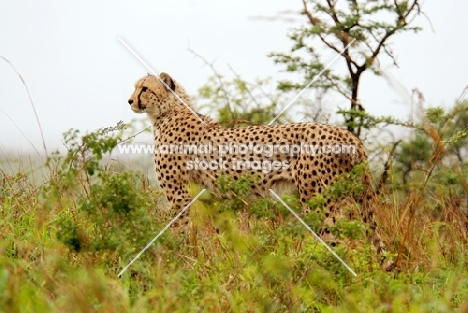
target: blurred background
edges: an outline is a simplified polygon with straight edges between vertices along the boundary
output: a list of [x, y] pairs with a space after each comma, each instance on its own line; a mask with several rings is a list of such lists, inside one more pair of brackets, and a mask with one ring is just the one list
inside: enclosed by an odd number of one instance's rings
[[[192, 50], [214, 65], [219, 73], [230, 75], [233, 70], [247, 81], [268, 77], [275, 83], [278, 77], [285, 77], [284, 66], [275, 65], [268, 53], [290, 51], [292, 43], [287, 36], [291, 29], [306, 24], [306, 19], [298, 13], [304, 8], [301, 1], [260, 0], [255, 2], [245, 0], [225, 2], [211, 0], [189, 1], [86, 1], [74, 2], [52, 1], [1, 1], [0, 2], [0, 55], [10, 61], [27, 85], [43, 130], [46, 145], [50, 151], [63, 147], [61, 134], [72, 127], [85, 132], [116, 124], [120, 119], [126, 123], [135, 118], [144, 118], [131, 112], [126, 102], [133, 89], [133, 84], [148, 71], [122, 44], [117, 38], [122, 37], [156, 72], [167, 71], [194, 96], [213, 74], [212, 69], [200, 58], [195, 57]], [[425, 14], [417, 17], [411, 25], [423, 27], [419, 33], [405, 32], [389, 38], [389, 46], [394, 50], [398, 68], [390, 58], [380, 60], [380, 65], [402, 88], [398, 89], [387, 79], [366, 72], [362, 79], [359, 98], [368, 113], [389, 115], [408, 120], [411, 109], [408, 104], [408, 96], [415, 87], [422, 92], [428, 106], [453, 105], [468, 83], [467, 51], [465, 14], [468, 10], [468, 1], [454, 0], [446, 2], [425, 1], [422, 7]], [[38, 125], [24, 86], [8, 63], [0, 58], [0, 153], [28, 154], [34, 151], [32, 144], [42, 154], [42, 143]], [[332, 97], [327, 104], [329, 113], [333, 115], [337, 108], [348, 106], [346, 99]], [[325, 64], [337, 54], [324, 46], [321, 52]], [[303, 119], [292, 108], [289, 114], [297, 121]], [[344, 60], [337, 60], [331, 68], [343, 68]], [[202, 112], [216, 116], [212, 111], [201, 108]], [[285, 106], [290, 99], [286, 98], [281, 105]]]

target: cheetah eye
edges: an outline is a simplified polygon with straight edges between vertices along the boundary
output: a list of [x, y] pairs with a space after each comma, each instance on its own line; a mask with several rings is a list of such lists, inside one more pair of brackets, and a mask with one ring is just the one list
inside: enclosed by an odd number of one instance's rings
[[146, 92], [147, 91], [147, 87], [142, 87], [142, 92]]

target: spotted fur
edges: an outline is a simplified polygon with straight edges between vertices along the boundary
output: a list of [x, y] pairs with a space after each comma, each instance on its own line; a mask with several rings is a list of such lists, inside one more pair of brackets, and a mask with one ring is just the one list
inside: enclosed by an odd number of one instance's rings
[[[197, 113], [193, 109], [190, 98], [182, 87], [166, 73], [161, 73], [159, 77], [149, 75], [139, 80], [129, 101], [132, 110], [137, 113], [146, 113], [151, 120], [153, 125], [155, 146], [175, 144], [212, 144], [215, 149], [227, 143], [263, 145], [276, 144], [300, 145], [300, 143], [354, 145], [356, 153], [348, 154], [318, 154], [314, 156], [303, 154], [294, 155], [277, 153], [269, 158], [264, 155], [247, 153], [232, 155], [220, 155], [215, 150], [211, 154], [195, 155], [184, 153], [156, 154], [154, 159], [157, 178], [175, 215], [191, 201], [187, 187], [191, 182], [203, 185], [216, 194], [222, 197], [216, 180], [221, 175], [231, 175], [235, 181], [247, 173], [260, 176], [260, 182], [251, 184], [250, 193], [252, 197], [271, 197], [270, 188], [280, 195], [284, 192], [295, 190], [299, 192], [301, 204], [304, 212], [310, 211], [307, 201], [330, 186], [338, 175], [350, 172], [355, 165], [365, 162], [367, 158], [363, 144], [358, 138], [348, 131], [337, 127], [316, 123], [301, 123], [273, 126], [253, 126], [242, 128], [224, 128], [210, 118]], [[374, 218], [376, 198], [369, 175], [365, 174], [361, 179], [366, 189], [354, 198], [358, 202], [362, 204], [361, 214], [364, 221], [368, 223], [371, 230], [370, 240], [380, 255], [386, 251]], [[234, 158], [251, 161], [278, 161], [281, 167], [270, 172], [251, 169], [237, 169]], [[196, 158], [199, 160], [224, 162], [226, 168], [213, 170], [197, 170], [188, 168], [188, 164]], [[333, 225], [338, 217], [342, 215], [336, 201], [329, 200], [325, 205], [325, 225]], [[188, 212], [178, 220], [175, 227], [184, 231], [189, 223], [190, 218]], [[320, 235], [330, 240], [331, 234], [324, 228]], [[288, 164], [286, 169], [283, 164]]]

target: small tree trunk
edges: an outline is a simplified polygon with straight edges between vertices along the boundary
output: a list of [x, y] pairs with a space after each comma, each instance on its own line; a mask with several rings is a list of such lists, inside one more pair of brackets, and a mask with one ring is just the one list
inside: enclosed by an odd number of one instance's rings
[[[357, 73], [351, 73], [351, 77], [352, 83], [351, 92], [350, 109], [353, 110], [361, 110], [363, 111], [364, 109], [361, 104], [358, 103], [358, 94], [359, 82], [361, 74], [364, 71], [359, 69]], [[358, 137], [360, 136], [361, 132], [361, 126], [356, 127], [354, 126], [355, 122], [355, 119], [353, 114], [351, 114], [346, 122], [348, 123], [347, 129]]]

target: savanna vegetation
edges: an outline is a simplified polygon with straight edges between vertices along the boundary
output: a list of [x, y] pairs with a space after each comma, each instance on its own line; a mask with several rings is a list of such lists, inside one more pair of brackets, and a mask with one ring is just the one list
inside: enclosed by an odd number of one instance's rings
[[[419, 1], [304, 1], [304, 24], [291, 31], [292, 53], [272, 53], [273, 59], [304, 82], [260, 80], [254, 84], [245, 81], [236, 72], [232, 78], [221, 74], [209, 63], [215, 73], [196, 97], [198, 106], [210, 108], [224, 126], [235, 127], [268, 123], [297, 92], [322, 71], [322, 75], [309, 87], [315, 91], [315, 99], [299, 98], [297, 104], [306, 121], [319, 121], [327, 102], [322, 100], [334, 93], [344, 97], [346, 105], [336, 113], [343, 125], [360, 137], [366, 144], [379, 201], [378, 222], [396, 268], [392, 273], [381, 270], [373, 247], [366, 240], [367, 225], [357, 220], [341, 220], [332, 231], [344, 242], [333, 249], [358, 275], [353, 275], [316, 240], [282, 204], [271, 199], [253, 201], [246, 195], [256, 176], [247, 176], [235, 182], [224, 176], [218, 181], [223, 192], [234, 194], [233, 200], [218, 201], [205, 192], [191, 207], [193, 222], [190, 239], [167, 231], [119, 277], [119, 272], [170, 222], [164, 197], [153, 180], [153, 174], [139, 171], [115, 153], [115, 146], [134, 139], [135, 129], [122, 123], [84, 134], [73, 128], [62, 135], [68, 152], [51, 154], [39, 165], [4, 156], [0, 161], [0, 312], [468, 312], [468, 101], [462, 96], [452, 107], [429, 107], [418, 96], [414, 104], [417, 119], [403, 121], [387, 116], [370, 116], [359, 101], [360, 78], [367, 69], [380, 76], [376, 57], [394, 57], [386, 44], [393, 35], [420, 28], [411, 25], [420, 12]], [[339, 52], [351, 42], [352, 38], [369, 50], [358, 49], [357, 42], [342, 54], [348, 67], [342, 72], [329, 71], [317, 52], [319, 43]], [[327, 191], [328, 195], [361, 188], [354, 178], [360, 173], [358, 168]], [[319, 230], [324, 215], [313, 212], [303, 218], [312, 229]], [[383, 140], [381, 129], [405, 130], [400, 140]], [[299, 201], [293, 193], [283, 199], [293, 210], [300, 211]], [[267, 94], [260, 86], [278, 82], [278, 90]], [[320, 206], [324, 197], [320, 195], [310, 200], [310, 206]], [[277, 122], [286, 122], [296, 119], [286, 111]], [[346, 210], [356, 213], [360, 206], [352, 202]], [[201, 186], [189, 186], [194, 196], [201, 190]]]

